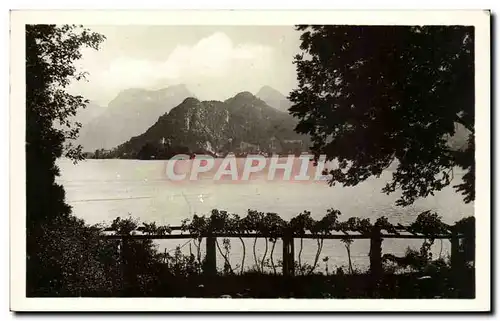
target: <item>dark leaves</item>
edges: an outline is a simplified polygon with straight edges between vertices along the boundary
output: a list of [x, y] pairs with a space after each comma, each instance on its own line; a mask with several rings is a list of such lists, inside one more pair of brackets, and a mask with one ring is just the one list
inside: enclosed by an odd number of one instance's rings
[[458, 165], [467, 170], [463, 183], [455, 187], [463, 193], [466, 203], [474, 199], [473, 179], [474, 175], [474, 145], [463, 155], [455, 154], [446, 143], [445, 136], [454, 134], [454, 123], [458, 122], [474, 133], [474, 58], [473, 45], [474, 31], [471, 27], [443, 26], [398, 27], [375, 26], [298, 26], [297, 30], [303, 31], [301, 47], [303, 53], [295, 57], [299, 83], [298, 88], [290, 93], [290, 100], [294, 103], [290, 110], [291, 114], [300, 119], [295, 131], [311, 136], [313, 153], [318, 157], [325, 153], [328, 160], [335, 159], [349, 162], [349, 166], [331, 173], [332, 183], [337, 182], [345, 186], [356, 185], [371, 176], [377, 176], [392, 163], [398, 164], [392, 180], [383, 191], [389, 194], [400, 188], [403, 192], [398, 204], [404, 206], [411, 204], [419, 197], [425, 197], [450, 184], [450, 169]]
[[[79, 126], [70, 122], [69, 118], [75, 115], [78, 109], [84, 107], [87, 102], [83, 97], [70, 95], [64, 89], [71, 81], [81, 79], [84, 75], [76, 70], [73, 62], [81, 57], [80, 48], [85, 47], [98, 48], [104, 37], [86, 30], [72, 26], [38, 25], [26, 25], [26, 192], [27, 214], [27, 254], [30, 259], [27, 269], [27, 292], [42, 293], [48, 289], [64, 290], [79, 294], [86, 289], [90, 291], [105, 279], [98, 267], [99, 262], [83, 257], [90, 254], [80, 250], [87, 240], [86, 235], [79, 235], [88, 232], [80, 223], [71, 221], [70, 208], [64, 201], [65, 196], [64, 189], [54, 181], [59, 174], [59, 170], [55, 163], [56, 159], [64, 155], [76, 161], [82, 159], [82, 151], [80, 146], [74, 146], [68, 141], [77, 138]], [[58, 221], [62, 228], [74, 229], [67, 231], [57, 231]], [[86, 286], [82, 286], [81, 278], [90, 278]], [[94, 249], [101, 245], [95, 245], [96, 238], [88, 246]], [[76, 289], [74, 284], [81, 284]], [[78, 223], [78, 228], [72, 225]]]

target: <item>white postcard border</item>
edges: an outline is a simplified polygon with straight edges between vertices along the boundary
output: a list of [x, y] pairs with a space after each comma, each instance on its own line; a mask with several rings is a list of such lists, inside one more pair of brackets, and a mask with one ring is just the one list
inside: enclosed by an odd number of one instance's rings
[[[25, 11], [15, 10], [11, 12], [10, 85], [10, 279], [10, 308], [15, 311], [486, 311], [490, 310], [491, 286], [491, 234], [491, 190], [490, 186], [491, 168], [490, 141], [491, 137], [490, 122], [490, 12], [483, 10], [426, 11], [420, 10], [408, 11], [323, 11], [313, 10], [261, 11], [199, 10], [183, 11], [121, 10], [113, 11], [107, 10], [69, 11], [43, 10]], [[25, 25], [41, 23], [60, 24], [107, 25], [267, 25], [324, 24], [374, 25], [475, 25], [475, 80], [476, 106], [475, 121], [476, 143], [476, 189], [475, 212], [477, 230], [476, 237], [476, 299], [441, 300], [366, 299], [236, 299], [132, 298], [27, 298], [25, 294], [26, 276], [26, 245], [25, 148]]]

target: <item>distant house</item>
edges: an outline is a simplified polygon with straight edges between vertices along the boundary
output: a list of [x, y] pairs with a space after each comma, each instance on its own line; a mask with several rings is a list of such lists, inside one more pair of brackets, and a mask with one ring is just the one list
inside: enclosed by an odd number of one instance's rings
[[240, 152], [249, 153], [256, 153], [260, 151], [260, 146], [242, 141], [241, 143], [240, 141], [239, 150]]
[[282, 147], [282, 153], [300, 155], [300, 154], [304, 149], [304, 144], [302, 140], [283, 140]]
[[273, 136], [273, 137], [270, 138], [269, 151], [272, 153], [276, 153], [281, 152], [282, 148], [282, 144], [280, 142], [277, 138]]
[[93, 158], [100, 159], [109, 157], [110, 153], [111, 155], [112, 150], [106, 149], [97, 149], [93, 154]]
[[302, 146], [303, 145], [303, 141], [301, 140], [283, 140], [283, 143], [288, 144], [297, 144]]
[[159, 140], [159, 144], [162, 146], [169, 145], [171, 145], [171, 139], [169, 138], [161, 137], [163, 138]]

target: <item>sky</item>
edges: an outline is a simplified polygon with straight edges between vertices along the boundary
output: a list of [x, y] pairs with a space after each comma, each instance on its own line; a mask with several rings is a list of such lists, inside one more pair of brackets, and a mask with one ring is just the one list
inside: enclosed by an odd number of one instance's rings
[[224, 100], [242, 91], [249, 91], [255, 94], [263, 85], [268, 85], [287, 95], [297, 85], [296, 72], [292, 57], [300, 52], [300, 33], [291, 26], [129, 26], [85, 26], [94, 31], [103, 34], [106, 38], [99, 51], [86, 48], [82, 50], [83, 58], [75, 63], [78, 69], [88, 72], [87, 81], [74, 82], [69, 89], [72, 93], [80, 94], [98, 104], [106, 106], [120, 91], [131, 88], [158, 89], [177, 84], [185, 84], [192, 93], [202, 100]]

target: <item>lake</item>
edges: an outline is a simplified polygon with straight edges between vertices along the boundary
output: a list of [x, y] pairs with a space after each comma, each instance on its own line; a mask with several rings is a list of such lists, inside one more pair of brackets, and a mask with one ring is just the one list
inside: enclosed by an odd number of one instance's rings
[[[373, 223], [379, 216], [386, 216], [391, 223], [405, 224], [413, 221], [420, 212], [427, 210], [436, 211], [446, 223], [451, 224], [460, 219], [474, 214], [474, 204], [464, 204], [461, 196], [448, 187], [430, 197], [416, 201], [413, 205], [403, 208], [395, 206], [398, 193], [387, 195], [380, 192], [391, 177], [391, 171], [387, 170], [380, 178], [372, 178], [354, 187], [329, 186], [326, 182], [306, 182], [268, 181], [266, 173], [257, 173], [250, 181], [237, 183], [211, 180], [207, 175], [196, 181], [175, 182], [168, 179], [165, 172], [167, 161], [161, 160], [144, 161], [138, 160], [86, 160], [75, 165], [70, 160], [62, 159], [57, 161], [62, 173], [58, 181], [65, 187], [67, 203], [72, 206], [73, 213], [90, 224], [103, 223], [109, 224], [114, 218], [131, 216], [143, 221], [161, 224], [179, 225], [183, 219], [189, 218], [194, 214], [208, 214], [213, 209], [219, 209], [245, 216], [248, 209], [278, 213], [283, 219], [289, 219], [305, 210], [311, 211], [311, 216], [316, 219], [322, 218], [330, 207], [342, 211], [341, 220], [354, 216], [370, 218]], [[325, 240], [321, 258], [328, 256], [329, 271], [336, 266], [345, 266], [347, 261], [346, 250], [343, 244], [336, 240]], [[367, 268], [368, 262], [369, 240], [357, 240], [351, 246], [353, 264], [361, 269]], [[409, 240], [384, 240], [383, 252], [402, 255], [407, 247], [418, 248], [423, 241]], [[158, 241], [160, 250], [171, 251], [177, 244], [184, 245], [183, 252], [195, 251], [194, 245], [183, 240], [173, 241]], [[316, 252], [316, 241], [305, 241], [301, 260], [312, 263]], [[231, 262], [233, 267], [241, 262], [242, 248], [238, 239], [231, 241]], [[437, 255], [446, 255], [450, 247], [448, 241], [437, 241], [432, 250]], [[253, 240], [247, 238], [245, 266], [253, 263], [252, 246]], [[281, 258], [281, 243], [277, 242], [274, 256], [275, 263]], [[461, 181], [462, 174], [457, 169], [452, 186]], [[262, 253], [264, 241], [259, 239], [257, 252]], [[294, 253], [298, 256], [299, 244], [297, 240]], [[222, 267], [222, 258], [219, 254], [217, 266]], [[320, 268], [324, 271], [325, 263], [320, 260]]]

